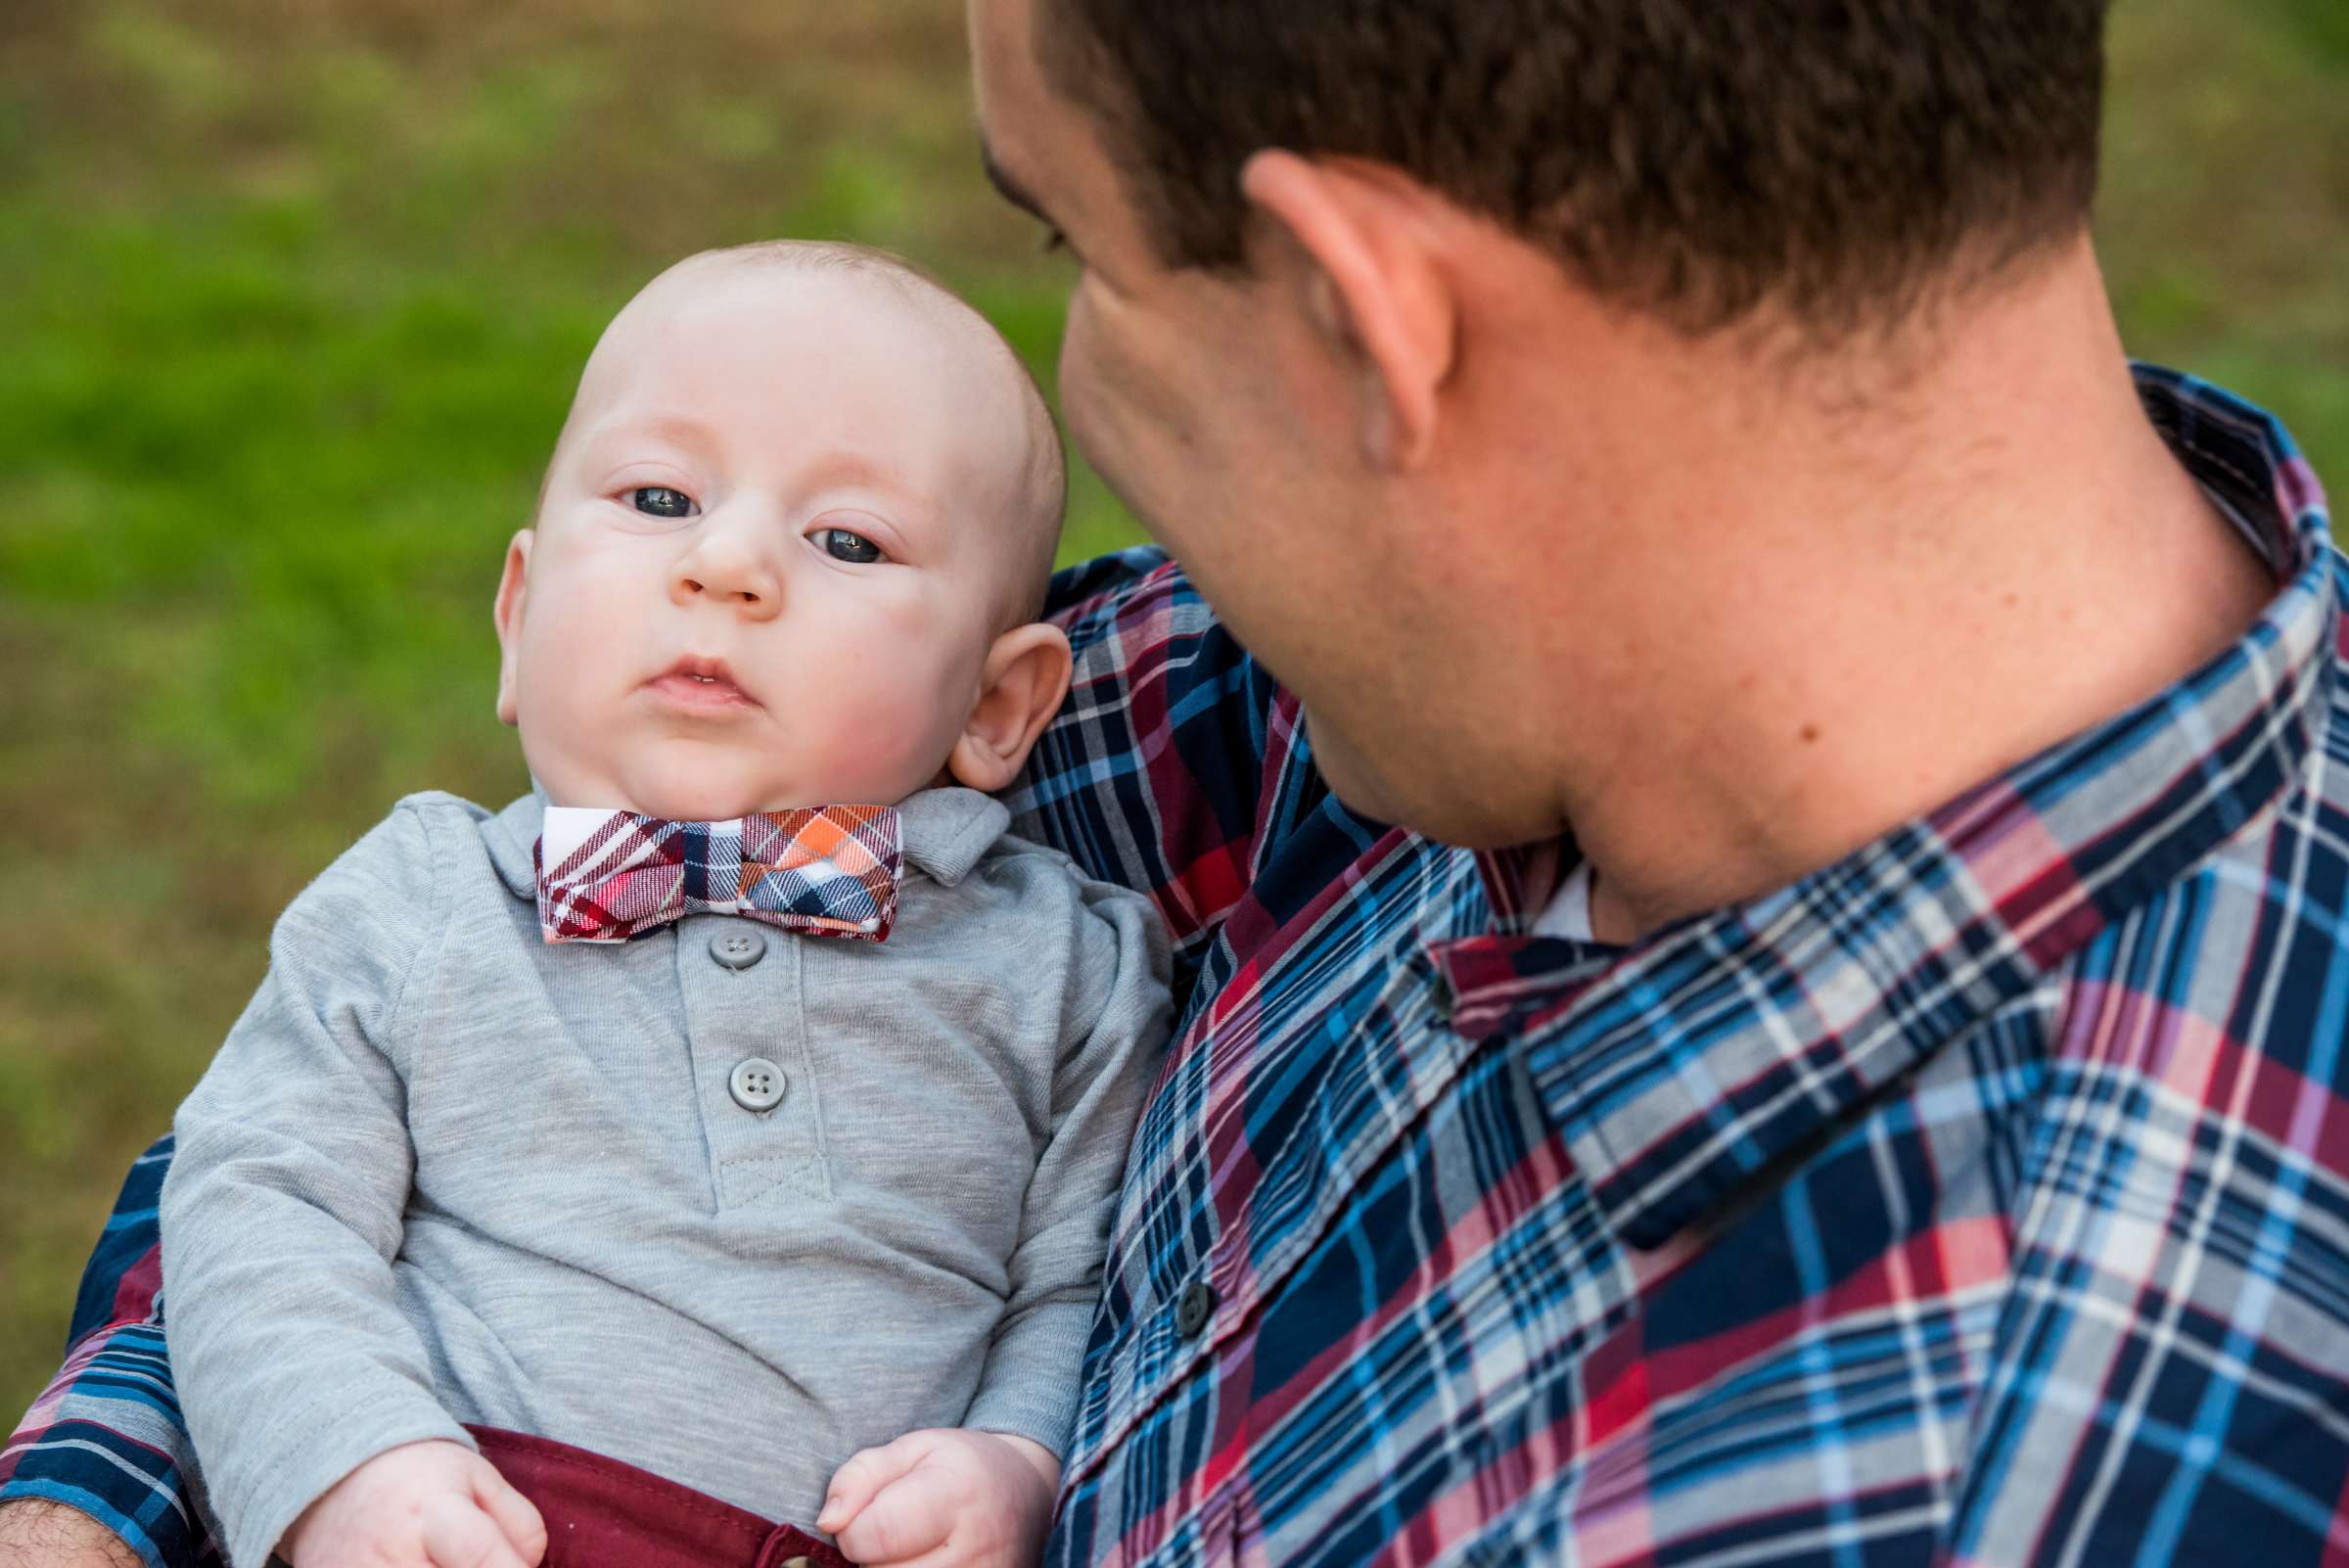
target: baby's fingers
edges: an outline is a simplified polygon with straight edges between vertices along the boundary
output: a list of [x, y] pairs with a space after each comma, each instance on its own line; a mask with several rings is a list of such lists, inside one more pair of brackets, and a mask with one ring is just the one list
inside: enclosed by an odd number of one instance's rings
[[486, 1460], [479, 1460], [473, 1483], [475, 1499], [497, 1527], [516, 1555], [530, 1568], [535, 1568], [545, 1555], [548, 1535], [541, 1514], [534, 1504], [512, 1487]]
[[535, 1568], [519, 1554], [497, 1522], [469, 1496], [439, 1492], [425, 1503], [421, 1517], [421, 1537], [428, 1559], [437, 1568]]
[[929, 1450], [914, 1432], [882, 1447], [863, 1449], [846, 1460], [834, 1474], [816, 1523], [819, 1529], [836, 1534], [861, 1512], [881, 1490], [916, 1466]]
[[916, 1471], [884, 1487], [835, 1537], [844, 1555], [867, 1568], [899, 1568], [944, 1546], [955, 1523], [955, 1508], [934, 1473]]
[[952, 1543], [943, 1542], [934, 1547], [911, 1558], [891, 1559], [886, 1563], [860, 1563], [858, 1568], [971, 1568], [970, 1553]]

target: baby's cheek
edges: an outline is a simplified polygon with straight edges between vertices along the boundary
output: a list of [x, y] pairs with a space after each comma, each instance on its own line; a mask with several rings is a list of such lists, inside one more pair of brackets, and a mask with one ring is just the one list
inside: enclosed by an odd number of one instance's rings
[[890, 801], [928, 785], [967, 715], [957, 712], [939, 682], [920, 679], [918, 672], [884, 657], [863, 662], [834, 700], [837, 704], [822, 727], [822, 773], [852, 783], [852, 793], [864, 800]]
[[591, 622], [570, 613], [574, 603], [565, 599], [534, 613], [526, 627], [518, 673], [519, 717], [526, 756], [543, 781], [586, 770], [601, 776], [615, 747], [616, 693], [625, 692], [629, 683], [624, 654], [607, 631], [599, 635]]

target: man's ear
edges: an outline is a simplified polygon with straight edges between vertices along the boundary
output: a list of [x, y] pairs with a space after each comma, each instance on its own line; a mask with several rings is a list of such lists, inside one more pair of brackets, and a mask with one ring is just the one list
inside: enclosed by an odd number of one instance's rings
[[1295, 250], [1306, 316], [1343, 360], [1351, 362], [1358, 384], [1357, 438], [1365, 461], [1385, 470], [1407, 471], [1422, 465], [1433, 448], [1438, 421], [1438, 392], [1455, 368], [1459, 308], [1439, 249], [1446, 220], [1457, 216], [1438, 198], [1399, 171], [1341, 160], [1310, 160], [1282, 150], [1253, 154], [1242, 170], [1242, 189], [1262, 223]]
[[1016, 778], [1037, 737], [1059, 710], [1071, 679], [1073, 657], [1067, 637], [1057, 626], [1034, 622], [1002, 633], [992, 643], [983, 669], [980, 694], [964, 729], [948, 757], [948, 769], [963, 786], [990, 793], [1002, 790]]
[[531, 529], [519, 530], [510, 542], [493, 607], [493, 617], [501, 651], [495, 714], [502, 722], [512, 726], [518, 722], [518, 681], [517, 677], [519, 633], [527, 595], [528, 563], [534, 535]]

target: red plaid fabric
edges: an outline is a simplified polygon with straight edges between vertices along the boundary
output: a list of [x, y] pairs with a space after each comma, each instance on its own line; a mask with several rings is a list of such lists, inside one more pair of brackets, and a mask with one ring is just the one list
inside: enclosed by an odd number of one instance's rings
[[622, 942], [693, 912], [736, 915], [813, 935], [883, 942], [894, 920], [902, 866], [901, 825], [896, 807], [881, 806], [829, 806], [752, 815], [720, 822], [675, 822], [625, 811], [550, 807], [536, 847], [539, 917], [545, 942]]
[[[1175, 935], [1183, 1024], [1133, 1140], [1045, 1568], [2340, 1568], [2349, 1563], [2349, 577], [2318, 482], [2280, 425], [2214, 387], [2147, 367], [2138, 381], [2151, 423], [2283, 582], [2260, 623], [2202, 670], [1787, 890], [1684, 922], [1632, 950], [1529, 936], [1542, 902], [1512, 854], [1475, 856], [1355, 817], [1327, 794], [1299, 702], [1239, 647], [1179, 570], [1148, 550], [1064, 575], [1054, 606], [1079, 654], [1074, 691], [1014, 797], [1014, 831], [1156, 898]], [[84, 1275], [68, 1361], [0, 1454], [0, 1498], [59, 1498], [109, 1524], [151, 1568], [212, 1568], [158, 1300], [157, 1200], [169, 1138], [134, 1167]]]

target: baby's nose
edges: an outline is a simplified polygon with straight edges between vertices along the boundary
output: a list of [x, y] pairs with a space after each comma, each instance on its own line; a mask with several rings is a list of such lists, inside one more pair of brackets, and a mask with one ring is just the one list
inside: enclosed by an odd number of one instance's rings
[[719, 535], [705, 537], [677, 561], [672, 577], [671, 597], [681, 603], [713, 599], [750, 615], [772, 615], [780, 609], [782, 583], [779, 572], [762, 551]]
[[714, 575], [708, 575], [706, 578], [689, 575], [681, 575], [678, 585], [690, 595], [739, 600], [748, 607], [764, 603], [767, 597], [755, 588], [737, 585]]

